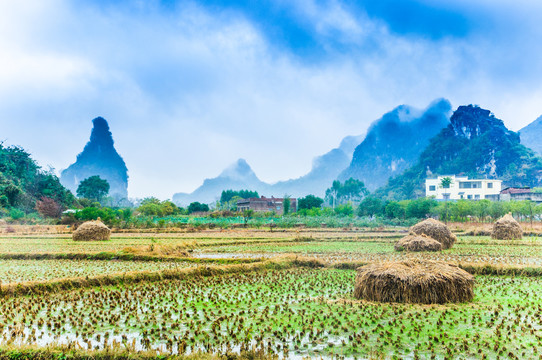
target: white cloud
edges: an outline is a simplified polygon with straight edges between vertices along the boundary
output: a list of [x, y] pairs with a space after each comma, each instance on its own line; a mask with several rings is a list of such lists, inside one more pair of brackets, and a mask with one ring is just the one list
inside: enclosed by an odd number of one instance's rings
[[[455, 106], [466, 103], [477, 103], [490, 109], [513, 127], [534, 120], [542, 111], [537, 105], [541, 87], [529, 89], [507, 88], [507, 83], [493, 77], [500, 63], [494, 58], [501, 50], [489, 39], [445, 39], [437, 42], [421, 39], [403, 38], [389, 33], [385, 25], [351, 13], [337, 1], [317, 4], [308, 0], [295, 3], [299, 15], [312, 24], [327, 55], [317, 62], [306, 62], [286, 50], [275, 47], [253, 23], [239, 13], [211, 11], [195, 4], [186, 4], [169, 14], [146, 2], [137, 7], [110, 6], [103, 9], [60, 0], [35, 1], [30, 9], [16, 2], [0, 4], [0, 50], [4, 55], [0, 61], [0, 125], [9, 143], [19, 144], [31, 151], [42, 165], [50, 164], [59, 169], [69, 166], [88, 139], [92, 117], [103, 116], [109, 120], [117, 148], [126, 161], [130, 172], [130, 196], [156, 195], [166, 198], [178, 191], [191, 191], [205, 178], [217, 175], [226, 166], [240, 157], [245, 158], [263, 180], [271, 181], [300, 176], [308, 171], [313, 157], [332, 149], [346, 135], [363, 133], [370, 122], [397, 105], [406, 103], [423, 108], [435, 97], [448, 97]], [[330, 45], [333, 40], [352, 48], [344, 53]], [[535, 71], [532, 85], [541, 73]]]

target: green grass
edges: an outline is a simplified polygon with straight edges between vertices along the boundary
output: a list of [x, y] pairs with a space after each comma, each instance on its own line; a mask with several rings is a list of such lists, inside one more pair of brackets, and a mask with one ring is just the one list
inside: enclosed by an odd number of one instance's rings
[[[467, 304], [429, 306], [425, 305], [381, 304], [357, 301], [352, 298], [354, 272], [345, 270], [298, 269], [265, 271], [180, 280], [107, 287], [36, 296], [10, 298], [0, 304], [0, 322], [3, 326], [4, 345], [10, 341], [27, 343], [46, 342], [42, 334], [46, 334], [48, 341], [77, 340], [81, 346], [99, 347], [116, 339], [135, 348], [151, 348], [174, 353], [179, 347], [188, 352], [196, 350], [218, 352], [255, 346], [277, 353], [304, 356], [348, 356], [427, 357], [473, 357], [490, 356], [531, 358], [542, 351], [542, 278], [478, 276], [474, 302]], [[31, 335], [7, 338], [8, 334], [16, 334], [23, 327], [37, 329], [36, 339]]]

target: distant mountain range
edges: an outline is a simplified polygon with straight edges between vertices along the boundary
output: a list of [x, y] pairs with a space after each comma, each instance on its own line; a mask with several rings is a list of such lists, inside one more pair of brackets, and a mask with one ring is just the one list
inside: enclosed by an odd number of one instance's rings
[[110, 188], [109, 194], [115, 198], [127, 198], [128, 172], [126, 165], [122, 157], [119, 155], [114, 146], [114, 141], [107, 122], [104, 118], [98, 117], [92, 120], [93, 124], [90, 139], [82, 151], [77, 157], [76, 162], [61, 172], [60, 182], [75, 194], [78, 186], [81, 181], [91, 176], [97, 175], [108, 181]]
[[525, 127], [520, 130], [519, 131], [521, 143], [527, 147], [529, 147], [540, 155], [542, 155], [542, 115], [539, 118]]
[[453, 114], [450, 120], [450, 124], [431, 140], [427, 147], [420, 156], [416, 164], [399, 175], [391, 179], [386, 186], [377, 190], [376, 196], [399, 200], [424, 196], [424, 180], [429, 176], [452, 174], [462, 174], [471, 177], [501, 179], [506, 186], [540, 186], [542, 181], [542, 159], [530, 149], [520, 143], [520, 136], [516, 133], [507, 129], [502, 120], [495, 118], [490, 111], [471, 105], [459, 107]]
[[327, 153], [314, 159], [311, 171], [302, 177], [270, 184], [261, 181], [252, 170], [245, 160], [240, 159], [221, 173], [218, 177], [207, 179], [192, 193], [178, 193], [173, 195], [173, 202], [182, 205], [186, 205], [193, 201], [197, 201], [209, 203], [218, 200], [222, 191], [227, 189], [238, 190], [245, 189], [258, 191], [262, 195], [280, 197], [286, 194], [296, 197], [312, 194], [323, 197], [327, 188], [338, 178], [344, 181], [351, 177], [362, 180], [372, 190], [384, 185], [390, 176], [398, 174], [413, 164], [428, 143], [429, 139], [449, 124], [451, 105], [446, 99], [435, 100], [426, 110], [419, 110], [405, 105], [401, 105], [374, 122], [370, 127], [367, 136], [349, 136], [343, 139], [338, 148], [333, 149]]
[[258, 178], [249, 165], [244, 159], [240, 159], [227, 168], [219, 175], [215, 178], [205, 179], [202, 185], [193, 192], [189, 194], [185, 193], [177, 193], [172, 196], [172, 202], [185, 206], [196, 201], [204, 203], [212, 203], [219, 199], [223, 190], [233, 189], [234, 190], [249, 189], [264, 194], [268, 191], [269, 185], [263, 182]]
[[350, 162], [355, 146], [363, 140], [363, 136], [349, 136], [343, 139], [339, 147], [325, 154], [314, 159], [311, 171], [302, 177], [272, 184], [265, 183], [258, 178], [247, 162], [243, 159], [238, 160], [227, 168], [217, 177], [204, 180], [203, 184], [190, 194], [184, 193], [175, 193], [172, 199], [176, 204], [186, 205], [194, 201], [209, 203], [219, 200], [222, 190], [230, 189], [237, 190], [247, 189], [257, 191], [262, 195], [280, 197], [286, 194], [295, 197], [304, 196], [308, 194], [323, 194], [337, 176]]
[[[510, 130], [488, 110], [473, 105], [461, 106], [450, 116], [451, 106], [447, 100], [441, 99], [433, 102], [423, 111], [404, 105], [399, 106], [372, 123], [366, 135], [348, 136], [343, 139], [338, 147], [314, 159], [310, 173], [297, 178], [271, 184], [261, 181], [244, 159], [239, 159], [214, 178], [207, 179], [192, 193], [175, 193], [172, 200], [181, 206], [196, 201], [211, 203], [219, 199], [223, 190], [256, 190], [262, 195], [280, 197], [287, 194], [296, 198], [310, 194], [322, 196], [334, 180], [346, 180], [351, 177], [362, 180], [375, 196], [391, 199], [402, 199], [415, 198], [424, 195], [424, 179], [429, 176], [452, 174], [502, 179], [505, 186], [542, 186], [542, 120], [542, 116], [516, 133]], [[113, 137], [106, 120], [100, 117], [94, 119], [90, 139], [73, 164], [61, 172], [60, 183], [75, 194], [80, 181], [97, 174], [109, 182], [111, 195], [118, 199], [127, 198], [128, 172], [125, 162], [115, 149]], [[3, 190], [12, 187], [24, 188], [29, 182], [21, 178], [29, 174], [18, 175], [16, 166], [11, 166], [14, 170], [7, 171], [8, 165], [0, 169], [0, 200], [12, 206], [31, 208], [40, 195], [41, 184], [32, 184], [28, 191], [39, 190], [36, 194], [20, 196]], [[9, 153], [19, 151], [17, 147], [5, 148], [0, 143], [0, 160], [9, 163]], [[32, 171], [40, 173], [32, 176], [37, 179], [41, 177], [51, 186], [56, 181], [54, 176], [41, 172], [35, 165]], [[61, 195], [56, 200], [63, 205], [72, 201], [73, 197], [63, 190], [53, 192]], [[25, 204], [24, 199], [33, 199]]]

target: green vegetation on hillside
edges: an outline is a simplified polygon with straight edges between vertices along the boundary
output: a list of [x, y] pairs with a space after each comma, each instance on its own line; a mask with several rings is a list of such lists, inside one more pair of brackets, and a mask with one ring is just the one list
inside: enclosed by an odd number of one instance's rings
[[56, 175], [51, 171], [43, 171], [25, 150], [17, 146], [4, 147], [0, 142], [0, 211], [6, 214], [11, 212], [14, 216], [18, 212], [29, 213], [35, 211], [37, 201], [45, 201], [49, 203], [53, 202], [63, 208], [71, 206], [77, 201], [72, 193], [63, 187], [60, 183]]
[[542, 178], [542, 158], [538, 157], [532, 150], [520, 144], [520, 139], [518, 134], [507, 129], [501, 121], [488, 111], [475, 106], [459, 106], [452, 116], [450, 125], [433, 138], [428, 146], [421, 155], [417, 164], [407, 170], [397, 177], [391, 178], [386, 186], [376, 191], [374, 196], [398, 200], [424, 196], [424, 184], [426, 177], [451, 174], [461, 174], [474, 178], [491, 178], [503, 180], [506, 186], [540, 186]]

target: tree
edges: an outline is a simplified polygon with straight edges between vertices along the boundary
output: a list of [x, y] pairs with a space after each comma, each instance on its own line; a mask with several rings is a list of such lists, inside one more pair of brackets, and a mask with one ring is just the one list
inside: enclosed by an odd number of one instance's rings
[[101, 201], [108, 193], [110, 188], [110, 186], [106, 179], [101, 179], [98, 175], [94, 175], [82, 181], [81, 181], [77, 189], [77, 196], [97, 201]]
[[387, 217], [391, 219], [404, 219], [406, 214], [405, 206], [402, 206], [401, 202], [391, 201], [385, 207], [385, 211], [386, 217]]
[[209, 211], [209, 207], [207, 204], [203, 204], [198, 202], [192, 202], [188, 207], [188, 214], [191, 214], [195, 212], [207, 212]]
[[475, 213], [479, 220], [479, 221], [484, 222], [485, 219], [488, 215], [489, 210], [491, 203], [491, 201], [487, 199], [481, 199], [483, 200], [476, 201], [474, 208]]
[[224, 204], [231, 201], [233, 198], [237, 197], [243, 199], [245, 199], [255, 197], [259, 197], [259, 195], [257, 191], [244, 190], [233, 190], [229, 189], [231, 190], [223, 190], [221, 195], [220, 202], [220, 203]]
[[419, 218], [417, 219], [425, 218], [431, 212], [433, 208], [437, 206], [437, 202], [433, 199], [429, 198], [420, 198], [415, 200], [409, 201], [406, 207], [406, 214], [407, 218]]
[[26, 151], [16, 146], [4, 147], [0, 141], [0, 203], [2, 207], [13, 207], [21, 209], [26, 213], [31, 212], [36, 206], [36, 202], [43, 197], [47, 197], [52, 199], [59, 204], [65, 207], [73, 206], [76, 200], [72, 193], [61, 185], [58, 178], [52, 169], [48, 170], [42, 170]]
[[319, 208], [323, 205], [324, 200], [314, 195], [308, 195], [303, 198], [298, 199], [298, 209], [306, 209]]
[[358, 216], [367, 216], [372, 217], [376, 215], [381, 215], [384, 211], [384, 204], [382, 200], [378, 198], [374, 197], [365, 197], [361, 202], [358, 207]]
[[253, 216], [254, 212], [255, 211], [250, 209], [247, 209], [243, 210], [244, 227], [247, 227], [248, 222], [251, 217]]
[[332, 204], [332, 208], [334, 209], [336, 204], [339, 191], [340, 190], [342, 186], [340, 182], [341, 181], [336, 180], [332, 182], [332, 186], [326, 190], [326, 198], [330, 200], [329, 202]]
[[499, 201], [495, 201], [497, 202], [491, 202], [488, 211], [489, 216], [495, 221], [501, 217], [505, 214], [506, 214], [506, 209], [504, 203]]
[[62, 206], [53, 199], [48, 197], [43, 197], [36, 202], [36, 209], [40, 215], [46, 217], [55, 218], [59, 218], [62, 213]]
[[[451, 177], [445, 177], [441, 179], [441, 181], [440, 185], [443, 189], [449, 189], [453, 181]], [[444, 191], [445, 209], [445, 223], [447, 223], [448, 217], [448, 208], [447, 203], [448, 199], [448, 195], [446, 191], [447, 190]]]
[[283, 215], [287, 215], [290, 211], [290, 207], [291, 203], [290, 196], [288, 195], [284, 195], [283, 202]]
[[145, 215], [150, 216], [166, 216], [179, 214], [182, 210], [169, 200], [161, 201], [154, 197], [149, 197], [142, 200], [141, 204], [138, 208], [138, 211]]
[[346, 180], [339, 191], [339, 197], [346, 201], [354, 201], [361, 200], [361, 198], [365, 196], [369, 193], [365, 186], [365, 184], [361, 181], [353, 178], [349, 178], [351, 179]]
[[346, 180], [344, 184], [341, 184], [340, 181], [336, 180], [332, 183], [332, 187], [326, 190], [326, 198], [332, 205], [334, 209], [337, 204], [343, 204], [349, 201], [359, 201], [365, 196], [369, 193], [362, 181], [355, 179], [351, 178]]

